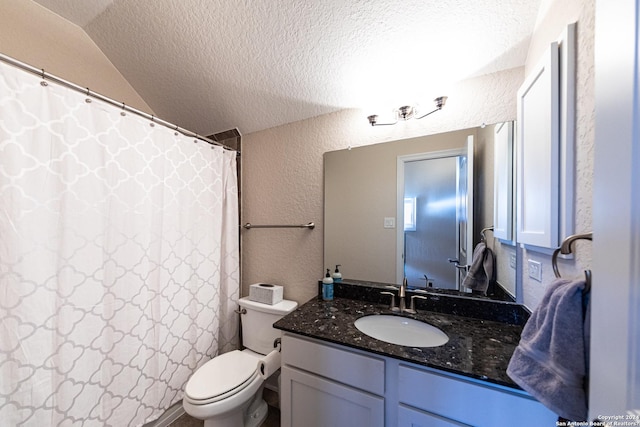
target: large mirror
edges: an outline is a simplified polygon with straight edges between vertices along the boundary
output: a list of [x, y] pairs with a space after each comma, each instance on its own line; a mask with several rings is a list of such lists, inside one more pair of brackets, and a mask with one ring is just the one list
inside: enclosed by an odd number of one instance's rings
[[[471, 264], [473, 250], [481, 241], [491, 250], [495, 258], [495, 280], [487, 292], [474, 295], [505, 300], [516, 300], [516, 266], [515, 247], [512, 242], [495, 238], [489, 227], [493, 226], [495, 203], [510, 203], [511, 197], [494, 196], [494, 152], [496, 132], [501, 132], [504, 125], [498, 124], [330, 152], [324, 154], [325, 207], [324, 218], [324, 260], [326, 268], [339, 265], [343, 278], [360, 281], [399, 284], [405, 276], [411, 288], [442, 289], [471, 296], [471, 290], [462, 285], [467, 272], [462, 267]], [[500, 179], [506, 179], [503, 171], [496, 170]]]

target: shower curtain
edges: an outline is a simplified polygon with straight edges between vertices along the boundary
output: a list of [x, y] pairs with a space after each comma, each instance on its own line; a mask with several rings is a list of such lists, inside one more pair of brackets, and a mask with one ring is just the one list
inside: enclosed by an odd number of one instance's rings
[[156, 418], [182, 397], [183, 387], [192, 372], [216, 354], [237, 348], [237, 316], [234, 312], [239, 292], [238, 219], [236, 153], [199, 141], [61, 85], [43, 83], [40, 77], [0, 62], [0, 426], [138, 426]]

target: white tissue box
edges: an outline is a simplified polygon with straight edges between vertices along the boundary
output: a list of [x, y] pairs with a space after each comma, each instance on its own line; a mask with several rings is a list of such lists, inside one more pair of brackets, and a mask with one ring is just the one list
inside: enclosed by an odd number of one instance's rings
[[249, 298], [250, 300], [266, 304], [271, 305], [277, 304], [283, 300], [283, 288], [282, 286], [263, 283], [259, 283], [250, 285], [250, 289]]

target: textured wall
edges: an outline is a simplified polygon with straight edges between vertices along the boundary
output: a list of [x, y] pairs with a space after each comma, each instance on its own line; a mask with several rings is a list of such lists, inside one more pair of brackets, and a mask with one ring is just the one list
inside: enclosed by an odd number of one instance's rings
[[153, 112], [147, 104], [129, 84], [102, 52], [81, 28], [54, 14], [31, 0], [0, 0], [0, 14], [2, 22], [0, 26], [0, 53], [10, 56], [37, 68], [43, 68], [48, 72], [83, 87], [89, 87], [91, 90], [151, 114]]
[[409, 121], [386, 127], [369, 127], [365, 113], [359, 110], [345, 110], [246, 135], [243, 139], [243, 205], [242, 222], [279, 224], [315, 222], [317, 226], [314, 230], [294, 229], [255, 229], [242, 231], [243, 294], [248, 294], [248, 284], [264, 281], [280, 284], [285, 287], [285, 297], [303, 303], [316, 294], [317, 281], [323, 273], [323, 153], [328, 151], [437, 133], [515, 119], [516, 113], [516, 92], [524, 77], [522, 67], [462, 82], [448, 91], [449, 100], [443, 110], [425, 119]]
[[[592, 226], [592, 205], [594, 130], [594, 54], [595, 4], [593, 0], [556, 0], [550, 7], [548, 14], [543, 18], [534, 33], [525, 70], [528, 70], [535, 65], [551, 41], [556, 41], [568, 23], [577, 22], [577, 50], [576, 103], [576, 158], [575, 233], [591, 232]], [[554, 278], [551, 261], [551, 256], [524, 250], [523, 257], [524, 262], [522, 276], [524, 304], [532, 309], [537, 306], [547, 286]], [[591, 243], [587, 241], [579, 241], [575, 243], [577, 250], [573, 260], [559, 260], [558, 266], [563, 277], [577, 277], [583, 274], [583, 270], [591, 268]], [[541, 262], [543, 275], [541, 283], [528, 278], [527, 264], [528, 258]]]

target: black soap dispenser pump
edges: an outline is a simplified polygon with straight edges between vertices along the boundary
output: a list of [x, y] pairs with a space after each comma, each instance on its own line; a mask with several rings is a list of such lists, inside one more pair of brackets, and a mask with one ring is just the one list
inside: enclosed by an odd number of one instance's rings
[[331, 276], [330, 270], [328, 267], [326, 270], [326, 274], [322, 281], [322, 300], [329, 301], [333, 300], [333, 280]]
[[339, 267], [342, 265], [336, 265], [334, 273], [332, 274], [332, 278], [334, 283], [340, 283], [342, 280], [342, 275], [340, 271], [339, 272]]

